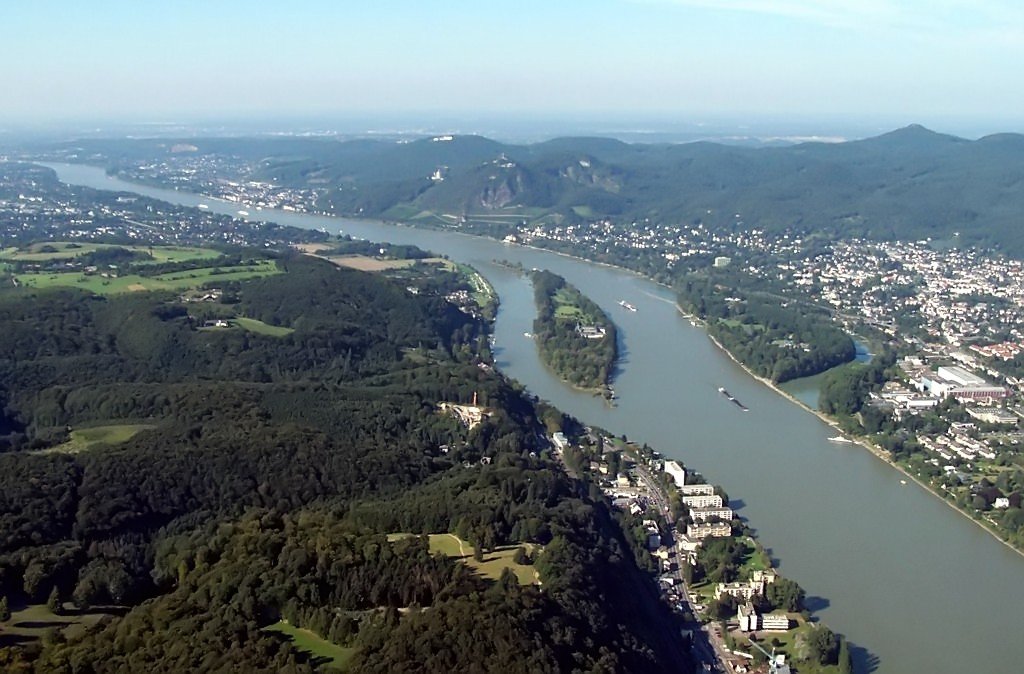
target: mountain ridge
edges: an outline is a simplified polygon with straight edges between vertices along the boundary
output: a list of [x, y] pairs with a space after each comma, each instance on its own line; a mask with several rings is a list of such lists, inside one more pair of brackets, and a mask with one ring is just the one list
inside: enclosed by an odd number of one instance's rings
[[[563, 137], [527, 145], [506, 144], [478, 135], [433, 136], [410, 141], [338, 141], [334, 139], [181, 139], [196, 146], [198, 155], [234, 153], [255, 168], [251, 177], [283, 187], [318, 191], [317, 209], [340, 215], [412, 221], [417, 214], [454, 215], [460, 221], [499, 216], [508, 223], [493, 226], [495, 236], [513, 232], [515, 222], [568, 224], [607, 219], [670, 225], [701, 223], [713, 229], [759, 228], [768, 232], [820, 233], [833, 238], [909, 239], [942, 238], [961, 232], [962, 241], [1024, 257], [1024, 233], [1020, 233], [1024, 206], [1024, 135], [1004, 132], [975, 140], [939, 133], [916, 123], [878, 136], [839, 143], [815, 141], [783, 146], [750, 148], [704, 141], [679, 144], [640, 144], [599, 137]], [[100, 157], [116, 172], [144, 158], [168, 153], [175, 141], [89, 141], [68, 145]]]

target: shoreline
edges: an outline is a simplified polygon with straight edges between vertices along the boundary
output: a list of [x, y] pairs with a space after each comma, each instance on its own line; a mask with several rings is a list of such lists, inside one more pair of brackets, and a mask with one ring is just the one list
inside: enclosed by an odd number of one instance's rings
[[[781, 388], [773, 382], [756, 374], [734, 356], [716, 339], [705, 330], [709, 340], [724, 354], [744, 371], [749, 376], [767, 387], [777, 394], [810, 413], [845, 437], [912, 481], [957, 513], [977, 526], [1008, 548], [1019, 555], [1024, 556], [1024, 550], [1017, 548], [984, 523], [973, 517], [945, 498], [928, 484], [912, 474], [903, 466], [891, 458], [888, 451], [861, 437], [850, 435], [841, 430], [838, 422], [819, 410], [815, 410]], [[677, 308], [681, 316], [687, 316], [681, 308]]]

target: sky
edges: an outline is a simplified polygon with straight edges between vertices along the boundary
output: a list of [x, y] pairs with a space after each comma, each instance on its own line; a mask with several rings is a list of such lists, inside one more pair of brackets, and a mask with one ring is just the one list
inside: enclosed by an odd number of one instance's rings
[[144, 2], [36, 0], [5, 3], [0, 29], [0, 119], [7, 123], [37, 123], [52, 120], [119, 120], [143, 123], [190, 119], [289, 118], [414, 119], [418, 116], [457, 114], [516, 118], [607, 119], [649, 124], [661, 120], [840, 119], [894, 126], [917, 122], [944, 130], [1024, 131], [1024, 4], [1018, 0], [479, 0], [396, 0], [253, 2], [226, 0]]

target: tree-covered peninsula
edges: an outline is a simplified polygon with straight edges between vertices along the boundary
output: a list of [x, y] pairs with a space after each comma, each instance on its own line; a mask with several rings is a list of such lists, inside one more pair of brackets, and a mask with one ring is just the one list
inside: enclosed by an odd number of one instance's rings
[[766, 283], [729, 270], [710, 269], [688, 275], [677, 283], [678, 303], [685, 311], [706, 322], [708, 333], [723, 348], [755, 374], [777, 383], [820, 373], [838, 365], [854, 360], [857, 351], [851, 337], [833, 322], [827, 311], [796, 299], [782, 298]]
[[608, 388], [617, 355], [617, 339], [615, 325], [599, 306], [560, 276], [546, 270], [538, 270], [531, 273], [538, 316], [534, 323], [534, 335], [542, 360], [561, 378], [577, 387], [601, 391], [608, 395]]

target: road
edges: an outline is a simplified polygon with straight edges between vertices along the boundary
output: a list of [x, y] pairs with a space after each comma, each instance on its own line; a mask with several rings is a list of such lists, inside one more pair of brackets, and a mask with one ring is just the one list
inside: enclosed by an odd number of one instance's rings
[[[715, 671], [732, 672], [727, 662], [725, 645], [716, 629], [696, 622], [686, 626], [693, 633], [693, 650], [695, 655], [700, 658], [701, 662], [710, 664]], [[674, 546], [674, 524], [668, 499], [661, 485], [654, 478], [647, 467], [637, 460], [636, 471], [639, 481], [646, 489], [654, 505], [664, 518], [666, 534], [664, 544], [669, 547]], [[673, 573], [688, 611], [693, 617], [697, 615], [696, 607], [690, 599], [689, 589], [683, 576], [682, 565], [686, 563], [686, 552], [676, 548], [677, 565]]]

